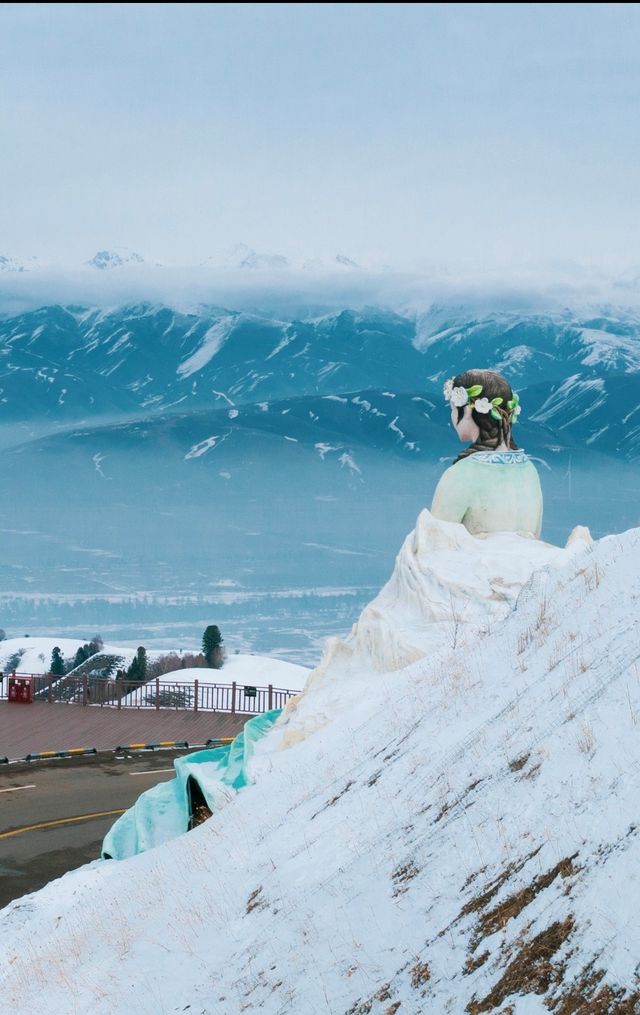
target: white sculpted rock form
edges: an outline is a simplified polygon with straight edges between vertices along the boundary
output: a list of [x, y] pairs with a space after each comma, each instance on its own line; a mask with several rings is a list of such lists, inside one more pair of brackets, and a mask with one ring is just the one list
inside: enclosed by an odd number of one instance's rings
[[290, 702], [280, 722], [288, 727], [283, 744], [293, 743], [328, 721], [316, 711], [317, 699], [312, 710], [307, 710], [304, 700], [309, 691], [337, 679], [347, 679], [350, 668], [360, 670], [365, 666], [379, 672], [397, 671], [448, 646], [455, 648], [462, 625], [482, 630], [511, 612], [535, 572], [539, 582], [540, 572], [565, 565], [572, 556], [587, 549], [593, 542], [588, 529], [581, 526], [574, 528], [564, 548], [510, 532], [491, 533], [481, 537], [471, 535], [462, 524], [440, 521], [425, 508], [418, 517], [415, 528], [406, 538], [397, 557], [392, 576], [380, 592], [365, 608], [346, 639], [330, 638], [319, 666], [310, 675], [302, 694]]

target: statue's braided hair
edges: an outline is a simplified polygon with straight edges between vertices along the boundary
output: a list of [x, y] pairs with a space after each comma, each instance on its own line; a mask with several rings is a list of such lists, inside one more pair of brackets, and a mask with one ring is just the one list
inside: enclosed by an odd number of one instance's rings
[[[483, 413], [472, 410], [472, 418], [478, 427], [480, 432], [476, 441], [461, 452], [455, 460], [454, 464], [478, 451], [493, 451], [502, 443], [512, 450], [519, 450], [512, 437], [512, 413], [507, 407], [507, 403], [513, 400], [514, 396], [511, 386], [504, 376], [494, 371], [482, 369], [473, 369], [456, 376], [453, 380], [453, 387], [469, 388], [480, 384], [482, 397], [489, 400], [501, 398], [502, 404], [494, 407], [500, 419], [495, 419], [491, 413]], [[464, 415], [464, 407], [458, 407], [458, 420]]]

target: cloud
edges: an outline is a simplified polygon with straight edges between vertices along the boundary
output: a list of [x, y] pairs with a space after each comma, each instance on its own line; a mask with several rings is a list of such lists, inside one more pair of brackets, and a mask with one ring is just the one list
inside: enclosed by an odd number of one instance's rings
[[87, 264], [77, 268], [41, 267], [26, 271], [0, 271], [0, 314], [11, 315], [54, 304], [109, 308], [146, 302], [165, 305], [183, 312], [196, 312], [204, 306], [290, 317], [308, 317], [347, 308], [357, 310], [371, 305], [403, 313], [420, 313], [437, 303], [450, 308], [473, 308], [478, 312], [560, 312], [565, 308], [597, 308], [606, 305], [640, 307], [640, 271], [631, 269], [618, 277], [571, 264], [506, 271], [455, 271], [440, 267], [422, 271], [404, 272], [378, 268], [368, 269], [315, 261], [302, 266], [251, 268], [230, 266], [165, 267], [133, 262], [102, 272]]

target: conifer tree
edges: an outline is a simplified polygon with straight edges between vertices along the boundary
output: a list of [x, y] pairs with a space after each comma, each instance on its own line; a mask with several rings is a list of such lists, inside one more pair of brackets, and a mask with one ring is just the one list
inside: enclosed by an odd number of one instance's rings
[[65, 672], [64, 660], [59, 647], [55, 646], [52, 651], [50, 667], [50, 672], [55, 676], [63, 676]]
[[147, 664], [146, 649], [142, 646], [137, 648], [137, 653], [127, 671], [127, 679], [139, 681], [144, 681], [146, 676]]
[[220, 669], [224, 658], [224, 651], [222, 647], [223, 640], [218, 625], [208, 625], [204, 633], [202, 640], [202, 650], [209, 667]]
[[73, 667], [74, 669], [79, 666], [89, 658], [89, 654], [87, 650], [87, 645], [78, 648], [75, 655], [73, 663]]

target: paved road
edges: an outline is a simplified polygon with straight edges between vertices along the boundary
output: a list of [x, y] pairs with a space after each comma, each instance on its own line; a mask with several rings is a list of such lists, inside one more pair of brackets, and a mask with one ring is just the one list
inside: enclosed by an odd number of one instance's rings
[[[173, 778], [173, 759], [181, 752], [157, 751], [133, 755], [120, 761], [109, 755], [0, 769], [0, 908], [12, 900], [37, 889], [68, 871], [99, 857], [103, 837], [118, 816], [117, 812], [129, 807], [143, 791], [158, 783]], [[104, 816], [69, 822], [65, 819], [100, 813]]]

